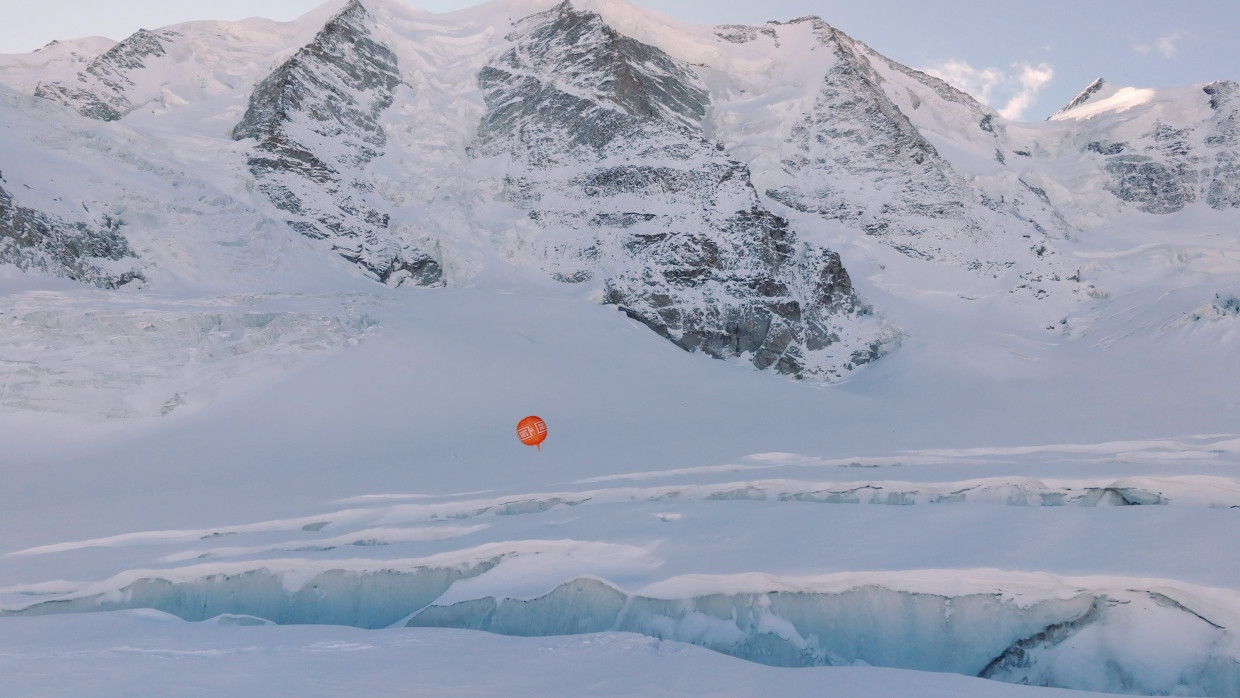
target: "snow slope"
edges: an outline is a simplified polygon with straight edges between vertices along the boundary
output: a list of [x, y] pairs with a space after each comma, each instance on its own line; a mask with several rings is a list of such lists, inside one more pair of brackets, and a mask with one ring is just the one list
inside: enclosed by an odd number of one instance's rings
[[[499, 2], [438, 16], [389, 0], [363, 0], [346, 28], [391, 53], [399, 83], [367, 95], [333, 82], [366, 117], [337, 122], [283, 105], [258, 137], [233, 138], [264, 85], [338, 81], [348, 53], [330, 53], [324, 29], [354, 5], [336, 1], [294, 22], [192, 23], [151, 32], [161, 47], [139, 59], [92, 39], [0, 59], [0, 177], [11, 234], [0, 278], [0, 661], [18, 693], [123, 695], [151, 685], [168, 694], [307, 692], [400, 692], [632, 694], [1059, 695], [1057, 688], [1139, 694], [1240, 695], [1240, 566], [1230, 544], [1240, 533], [1240, 237], [1232, 193], [1236, 114], [1233, 83], [1160, 90], [1096, 89], [1045, 124], [1010, 123], [942, 83], [893, 63], [816, 19], [745, 27], [689, 27], [613, 0]], [[859, 314], [831, 316], [844, 348], [886, 337], [888, 354], [828, 385], [755, 369], [757, 352], [690, 352], [670, 314], [758, 307], [785, 291], [706, 293], [667, 280], [746, 271], [746, 250], [781, 228], [801, 249], [837, 254]], [[629, 254], [625, 235], [697, 235], [740, 261], [695, 264], [685, 245]], [[588, 91], [599, 55], [658, 88]], [[332, 169], [329, 178], [256, 168], [256, 158], [297, 152]], [[413, 259], [415, 249], [439, 266], [430, 285], [362, 263]], [[596, 197], [581, 182], [627, 169], [661, 176]], [[521, 447], [512, 429], [525, 414], [542, 415], [551, 431], [541, 451]], [[583, 103], [581, 111], [503, 111], [528, 95]], [[106, 93], [63, 105], [33, 93], [55, 82]], [[784, 260], [748, 277], [795, 288], [806, 272]], [[610, 123], [623, 139], [566, 151], [563, 133], [595, 134]], [[384, 226], [331, 229], [349, 209], [388, 217]], [[730, 206], [768, 224], [726, 230]], [[702, 168], [731, 172], [732, 185], [693, 179]], [[298, 213], [272, 194], [275, 181], [297, 197]], [[115, 120], [82, 115], [90, 104], [111, 105]], [[652, 94], [683, 89], [679, 112]], [[560, 71], [525, 60], [542, 46]], [[791, 320], [788, 346], [810, 346]], [[670, 288], [671, 306], [642, 305]]]
[[[994, 698], [1089, 696], [1078, 692], [1037, 689], [953, 675], [935, 675], [929, 682], [923, 672], [849, 667], [793, 671], [765, 667], [687, 645], [620, 633], [528, 640], [451, 630], [414, 630], [370, 631], [322, 626], [251, 626], [242, 618], [189, 626], [164, 614], [135, 612], [112, 616], [10, 621], [0, 645], [9, 688], [20, 694], [56, 694], [85, 687], [96, 696], [131, 696], [131, 675], [140, 674], [142, 689], [165, 695], [274, 695], [335, 696], [357, 692], [371, 694], [544, 696], [549, 695], [608, 696], [622, 695], [679, 696], [827, 695], [848, 696], [872, 694], [944, 697], [967, 695]], [[477, 658], [486, 658], [487, 671], [477, 671]], [[126, 638], [129, 647], [112, 646], [118, 636]], [[54, 643], [57, 651], [31, 650]], [[611, 667], [607, 675], [600, 675], [599, 666]]]

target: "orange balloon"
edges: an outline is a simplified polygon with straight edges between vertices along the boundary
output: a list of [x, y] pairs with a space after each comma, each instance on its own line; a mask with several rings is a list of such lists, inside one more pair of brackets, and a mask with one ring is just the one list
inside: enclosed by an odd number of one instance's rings
[[544, 420], [536, 416], [527, 416], [518, 423], [517, 430], [517, 434], [522, 443], [528, 446], [536, 446], [541, 451], [541, 443], [547, 438], [547, 426]]

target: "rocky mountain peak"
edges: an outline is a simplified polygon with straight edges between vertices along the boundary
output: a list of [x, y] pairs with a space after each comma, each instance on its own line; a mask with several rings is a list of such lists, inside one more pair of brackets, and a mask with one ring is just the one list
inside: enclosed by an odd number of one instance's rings
[[[1172, 118], [1152, 97], [1154, 92], [1129, 89], [1113, 92], [1116, 108], [1124, 110], [1123, 138], [1102, 137], [1086, 142], [1082, 150], [1084, 156], [1099, 163], [1108, 176], [1106, 187], [1115, 197], [1145, 213], [1161, 215], [1175, 213], [1200, 200], [1216, 210], [1240, 208], [1240, 106], [1236, 99], [1236, 82], [1219, 81], [1200, 88], [1208, 98], [1209, 109], [1203, 121], [1189, 122]], [[1205, 102], [1200, 93], [1192, 90], [1193, 99]]]
[[[194, 24], [136, 34], [49, 69], [0, 65], [0, 82], [72, 108], [43, 104], [55, 118], [47, 133], [79, 119], [124, 120], [124, 128], [95, 124], [94, 141], [134, 138], [102, 151], [153, 148], [142, 168], [174, 179], [201, 167], [204, 196], [185, 201], [263, 220], [254, 230], [298, 231], [288, 244], [330, 251], [367, 277], [392, 286], [467, 284], [506, 265], [537, 269], [583, 296], [609, 304], [686, 350], [804, 377], [836, 377], [887, 352], [898, 337], [857, 293], [850, 270], [865, 269], [865, 283], [880, 287], [899, 273], [1014, 301], [1063, 317], [1063, 305], [1097, 295], [1065, 249], [1082, 230], [1119, 211], [1166, 215], [1200, 202], [1219, 210], [1240, 208], [1240, 89], [1226, 81], [1170, 93], [1093, 83], [1048, 124], [1022, 129], [943, 81], [889, 60], [816, 16], [752, 27], [665, 25], [618, 0], [510, 0], [443, 16], [412, 11], [399, 0], [334, 0], [290, 26]], [[158, 208], [186, 189], [146, 191], [166, 183], [128, 184], [136, 193], [77, 200], [50, 177], [19, 178], [25, 189], [5, 184], [3, 261], [105, 286], [121, 285], [127, 272], [181, 263], [185, 255], [169, 254], [150, 266], [133, 259], [161, 246], [134, 225], [132, 246], [102, 212], [139, 211], [124, 221], [181, 234], [193, 218]], [[57, 137], [45, 134], [15, 146], [33, 153]]]
[[[557, 120], [565, 146], [601, 152], [626, 133], [626, 127], [654, 128], [656, 124], [686, 133], [699, 132], [709, 98], [697, 75], [661, 51], [619, 34], [595, 12], [579, 11], [568, 1], [528, 18], [508, 37], [518, 45], [487, 65], [477, 77], [485, 94], [515, 82], [545, 92], [530, 99], [515, 100], [488, 110], [478, 132], [483, 150], [489, 150], [495, 133], [524, 132], [515, 125], [539, 119], [539, 114], [528, 109], [531, 104], [579, 117]], [[511, 153], [526, 160], [543, 158], [539, 143], [520, 137]]]
[[389, 230], [390, 217], [370, 201], [371, 186], [362, 170], [381, 154], [388, 140], [379, 119], [394, 101], [394, 91], [402, 83], [396, 54], [372, 34], [373, 17], [360, 0], [351, 0], [327, 22], [310, 43], [300, 49], [256, 86], [244, 116], [231, 133], [235, 140], [256, 139], [249, 158], [249, 167], [261, 190], [277, 208], [290, 215], [289, 225], [311, 238], [329, 240], [332, 249], [383, 283], [397, 286], [406, 283], [425, 286], [440, 284], [442, 275], [440, 263], [418, 247], [394, 239]]
[[62, 103], [76, 110], [84, 116], [105, 121], [117, 121], [136, 108], [127, 91], [135, 85], [129, 73], [145, 68], [154, 60], [166, 55], [165, 43], [175, 40], [180, 34], [170, 31], [153, 32], [141, 29], [99, 56], [77, 75], [76, 84], [67, 84], [57, 81], [38, 85], [35, 91], [36, 96]]
[[1224, 112], [1230, 107], [1234, 113], [1237, 106], [1236, 101], [1240, 94], [1240, 84], [1230, 80], [1221, 80], [1209, 84], [1203, 87], [1203, 91], [1210, 96], [1210, 107], [1217, 112]]
[[515, 45], [480, 71], [478, 81], [488, 108], [479, 128], [477, 155], [507, 159], [504, 196], [511, 205], [529, 209], [529, 218], [546, 231], [540, 254], [542, 267], [563, 281], [601, 283], [603, 299], [682, 348], [720, 358], [744, 357], [756, 366], [798, 376], [835, 377], [884, 353], [890, 340], [856, 296], [837, 253], [803, 243], [785, 220], [769, 211], [759, 199], [747, 168], [705, 137], [701, 121], [709, 105], [709, 92], [688, 65], [653, 46], [619, 35], [598, 16], [565, 3], [525, 20], [509, 38]]
[[1108, 84], [1103, 78], [1099, 77], [1079, 93], [1063, 107], [1053, 114], [1048, 120], [1059, 114], [1063, 114], [1084, 104], [1088, 101], [1100, 95], [1104, 90], [1111, 91]]

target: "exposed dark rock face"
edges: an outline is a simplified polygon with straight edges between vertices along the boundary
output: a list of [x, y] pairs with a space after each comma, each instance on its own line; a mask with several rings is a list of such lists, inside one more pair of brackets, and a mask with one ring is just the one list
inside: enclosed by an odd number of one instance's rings
[[764, 209], [752, 186], [748, 169], [704, 138], [701, 124], [710, 100], [700, 80], [689, 68], [655, 48], [618, 34], [596, 14], [578, 11], [566, 3], [524, 21], [511, 38], [517, 45], [485, 68], [478, 77], [489, 109], [479, 126], [476, 155], [507, 158], [513, 163], [502, 194], [510, 204], [530, 209], [530, 218], [549, 234], [543, 265], [560, 280], [580, 282], [600, 275], [605, 300], [686, 350], [720, 358], [747, 357], [755, 366], [797, 376], [836, 375], [883, 352], [882, 343], [872, 333], [858, 342], [859, 333], [842, 330], [867, 312], [856, 296], [837, 254], [801, 243], [785, 220]]
[[1232, 81], [1219, 81], [1206, 86], [1203, 90], [1211, 97], [1210, 106], [1214, 110], [1217, 134], [1206, 139], [1207, 145], [1217, 149], [1215, 156], [1215, 164], [1206, 193], [1206, 202], [1215, 209], [1240, 208], [1240, 85]]
[[64, 84], [60, 82], [41, 84], [36, 88], [35, 95], [70, 106], [86, 117], [106, 121], [117, 121], [136, 108], [125, 92], [135, 84], [127, 74], [145, 67], [150, 60], [166, 55], [164, 42], [173, 40], [181, 35], [170, 31], [151, 32], [140, 30], [97, 58], [77, 76], [77, 84]]
[[1112, 177], [1106, 188], [1121, 200], [1135, 205], [1141, 211], [1153, 214], [1168, 214], [1182, 210], [1188, 205], [1202, 200], [1217, 210], [1240, 207], [1240, 100], [1237, 96], [1240, 86], [1230, 81], [1219, 81], [1203, 87], [1215, 116], [1200, 127], [1177, 127], [1158, 121], [1139, 138], [1129, 142], [1092, 141], [1084, 149], [1104, 158], [1103, 168]]
[[[851, 245], [875, 265], [866, 272], [880, 286], [904, 270], [948, 266], [941, 276], [992, 293], [1101, 295], [1055, 244], [1122, 207], [1099, 207], [1092, 195], [1105, 186], [1128, 209], [1163, 215], [1191, 206], [1240, 209], [1240, 87], [1229, 81], [1176, 92], [1140, 92], [1120, 110], [1090, 109], [1116, 91], [1097, 80], [1066, 107], [1077, 112], [1042, 128], [1019, 127], [943, 81], [889, 60], [814, 17], [755, 27], [728, 25], [681, 40], [674, 26], [650, 33], [681, 59], [616, 31], [598, 15], [565, 3], [512, 24], [507, 10], [433, 28], [383, 0], [340, 0], [338, 14], [318, 27], [325, 15], [263, 38], [206, 25], [135, 34], [102, 54], [76, 59], [76, 79], [39, 84], [34, 91], [94, 119], [126, 122], [124, 126], [97, 125], [93, 133], [137, 135], [111, 150], [122, 160], [151, 146], [162, 150], [149, 161], [169, 174], [200, 156], [184, 150], [185, 137], [219, 138], [214, 117], [249, 99], [243, 117], [228, 122], [248, 161], [242, 217], [278, 218], [384, 284], [436, 286], [482, 273], [492, 264], [532, 265], [625, 313], [682, 348], [795, 375], [832, 377], [882, 355], [895, 338], [857, 297], [839, 256], [821, 244]], [[2, 260], [111, 287], [142, 278], [127, 265], [133, 254], [113, 222], [96, 223], [51, 204], [64, 222], [13, 203], [5, 192]], [[179, 204], [166, 191], [146, 190], [145, 176], [114, 191], [162, 224], [194, 213], [150, 213]], [[279, 47], [282, 64], [231, 88], [260, 61], [254, 47]], [[232, 147], [216, 142], [222, 165], [209, 179], [214, 186], [233, 175]], [[0, 76], [29, 92], [35, 72], [24, 68]], [[83, 124], [74, 114], [53, 108], [59, 129]], [[1044, 305], [1040, 326], [1054, 330], [1062, 315]], [[232, 184], [207, 198], [231, 201]], [[252, 190], [267, 199], [253, 212]], [[185, 161], [164, 170], [162, 158]]]
[[258, 141], [249, 158], [249, 167], [263, 192], [280, 209], [291, 215], [290, 225], [309, 237], [329, 240], [334, 250], [382, 282], [395, 286], [407, 283], [425, 286], [441, 284], [442, 273], [439, 262], [417, 246], [395, 239], [389, 228], [389, 217], [367, 202], [372, 189], [359, 171], [381, 154], [387, 140], [379, 119], [392, 103], [401, 81], [395, 53], [373, 37], [369, 29], [372, 17], [361, 3], [355, 0], [321, 29], [317, 36], [260, 83], [251, 96], [248, 109], [232, 135], [237, 140], [252, 138]]
[[720, 25], [715, 28], [715, 35], [720, 38], [733, 43], [742, 44], [757, 40], [761, 36], [765, 36], [773, 40], [773, 46], [779, 47], [778, 33], [770, 27], [758, 27], [743, 25]]
[[[747, 355], [755, 366], [797, 376], [805, 372], [810, 352], [823, 350], [840, 341], [839, 317], [868, 312], [856, 301], [849, 278], [836, 253], [798, 244], [784, 220], [756, 207], [719, 222], [719, 234], [713, 236], [680, 234], [647, 240], [637, 236], [628, 243], [634, 259], [645, 268], [622, 273], [607, 281], [605, 301], [619, 306], [629, 315], [688, 351], [700, 351], [717, 359]], [[872, 359], [868, 347], [854, 350], [840, 366], [847, 371]]]
[[1240, 297], [1234, 295], [1225, 297], [1219, 294], [1216, 294], [1215, 306], [1219, 311], [1225, 315], [1240, 316]]
[[[661, 141], [646, 147], [653, 149], [671, 145], [683, 159], [706, 145], [692, 136], [699, 133], [709, 98], [706, 90], [690, 70], [661, 51], [614, 32], [597, 14], [577, 12], [568, 2], [525, 20], [519, 29], [519, 46], [505, 53], [481, 71], [477, 79], [487, 98], [488, 110], [478, 130], [482, 153], [491, 154], [504, 151], [536, 168], [577, 160], [595, 160], [610, 150], [626, 151], [635, 144], [627, 140], [640, 135]], [[629, 182], [615, 183], [623, 189]]]
[[1162, 214], [1176, 212], [1196, 199], [1190, 184], [1181, 179], [1187, 170], [1182, 163], [1179, 167], [1171, 167], [1144, 155], [1129, 155], [1110, 160], [1105, 168], [1114, 178], [1108, 190], [1124, 201], [1137, 204], [1139, 209], [1147, 213]]
[[113, 219], [106, 219], [100, 228], [92, 228], [82, 223], [65, 223], [32, 209], [15, 204], [10, 194], [0, 187], [0, 264], [13, 264], [24, 270], [33, 269], [106, 288], [112, 289], [137, 281], [145, 281], [141, 271], [136, 268], [136, 256], [119, 230], [121, 224]]
[[[1105, 169], [1113, 178], [1108, 189], [1120, 199], [1138, 205], [1139, 209], [1147, 213], [1162, 214], [1175, 212], [1196, 200], [1200, 158], [1194, 154], [1191, 142], [1193, 134], [1189, 129], [1177, 129], [1159, 122], [1144, 138], [1148, 143], [1137, 152], [1126, 150], [1108, 158]], [[1113, 153], [1116, 149], [1113, 145], [1104, 149]]]

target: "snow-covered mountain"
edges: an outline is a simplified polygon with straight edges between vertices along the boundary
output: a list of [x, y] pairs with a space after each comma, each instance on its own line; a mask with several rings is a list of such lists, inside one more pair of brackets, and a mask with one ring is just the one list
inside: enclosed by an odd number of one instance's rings
[[[212, 205], [253, 207], [253, 220], [275, 218], [391, 286], [465, 286], [497, 264], [531, 266], [625, 312], [687, 350], [722, 358], [744, 356], [755, 365], [798, 376], [837, 377], [892, 350], [901, 333], [872, 301], [858, 294], [831, 237], [873, 240], [929, 267], [959, 266], [961, 283], [1038, 299], [1057, 295], [1048, 317], [1105, 292], [1058, 248], [1089, 225], [1129, 210], [1170, 214], [1197, 200], [1225, 213], [1240, 208], [1235, 160], [1237, 107], [1234, 83], [1119, 99], [1096, 84], [1047, 125], [1014, 125], [945, 83], [893, 62], [816, 18], [752, 27], [686, 28], [613, 2], [495, 3], [457, 15], [427, 15], [394, 0], [331, 3], [295, 23], [195, 23], [139, 33], [85, 60], [100, 42], [62, 43], [0, 65], [0, 81], [116, 127], [100, 130], [97, 148], [125, 159], [129, 148], [171, 170], [186, 170], [228, 191]], [[69, 176], [26, 196], [44, 170], [33, 152], [27, 167], [8, 165], [7, 219], [45, 216], [49, 230], [75, 231], [86, 243], [67, 251], [63, 234], [22, 234], [23, 222], [6, 223], [4, 260], [108, 287], [142, 278], [155, 290], [163, 285], [153, 257], [129, 251], [133, 217], [186, 238], [192, 234], [166, 220], [160, 198], [135, 181], [113, 184], [156, 205], [89, 217], [92, 192]], [[73, 118], [62, 117], [11, 137], [52, 142]], [[39, 197], [63, 203], [73, 214], [40, 208]], [[104, 272], [122, 257], [135, 260], [134, 270]], [[67, 77], [68, 56], [82, 68]]]
[[[152, 608], [215, 629], [177, 638], [253, 646], [246, 624], [339, 624], [371, 629], [384, 657], [427, 628], [461, 628], [524, 636], [603, 632], [615, 648], [556, 647], [632, 658], [648, 648], [625, 633], [703, 647], [769, 666], [879, 665], [1091, 690], [1236, 696], [1240, 573], [1230, 549], [1240, 509], [1240, 361], [1240, 87], [1231, 81], [1159, 90], [1094, 83], [1046, 122], [1012, 122], [946, 83], [890, 60], [818, 18], [711, 27], [682, 24], [618, 0], [497, 0], [459, 13], [429, 14], [398, 0], [333, 0], [296, 21], [190, 22], [125, 38], [62, 40], [31, 54], [0, 56], [0, 624], [0, 661], [44, 667], [21, 643], [92, 624], [147, 639]], [[510, 427], [535, 411], [551, 424], [549, 442], [525, 459]], [[847, 683], [852, 693], [918, 692], [922, 681], [876, 672], [878, 684]], [[1043, 695], [978, 683], [942, 683], [942, 694]], [[465, 650], [444, 650], [449, 681], [463, 682]], [[30, 617], [82, 610], [109, 612], [107, 622]], [[79, 656], [114, 658], [84, 635]], [[333, 630], [303, 636], [342, 653]], [[1166, 635], [1177, 651], [1150, 649]]]

